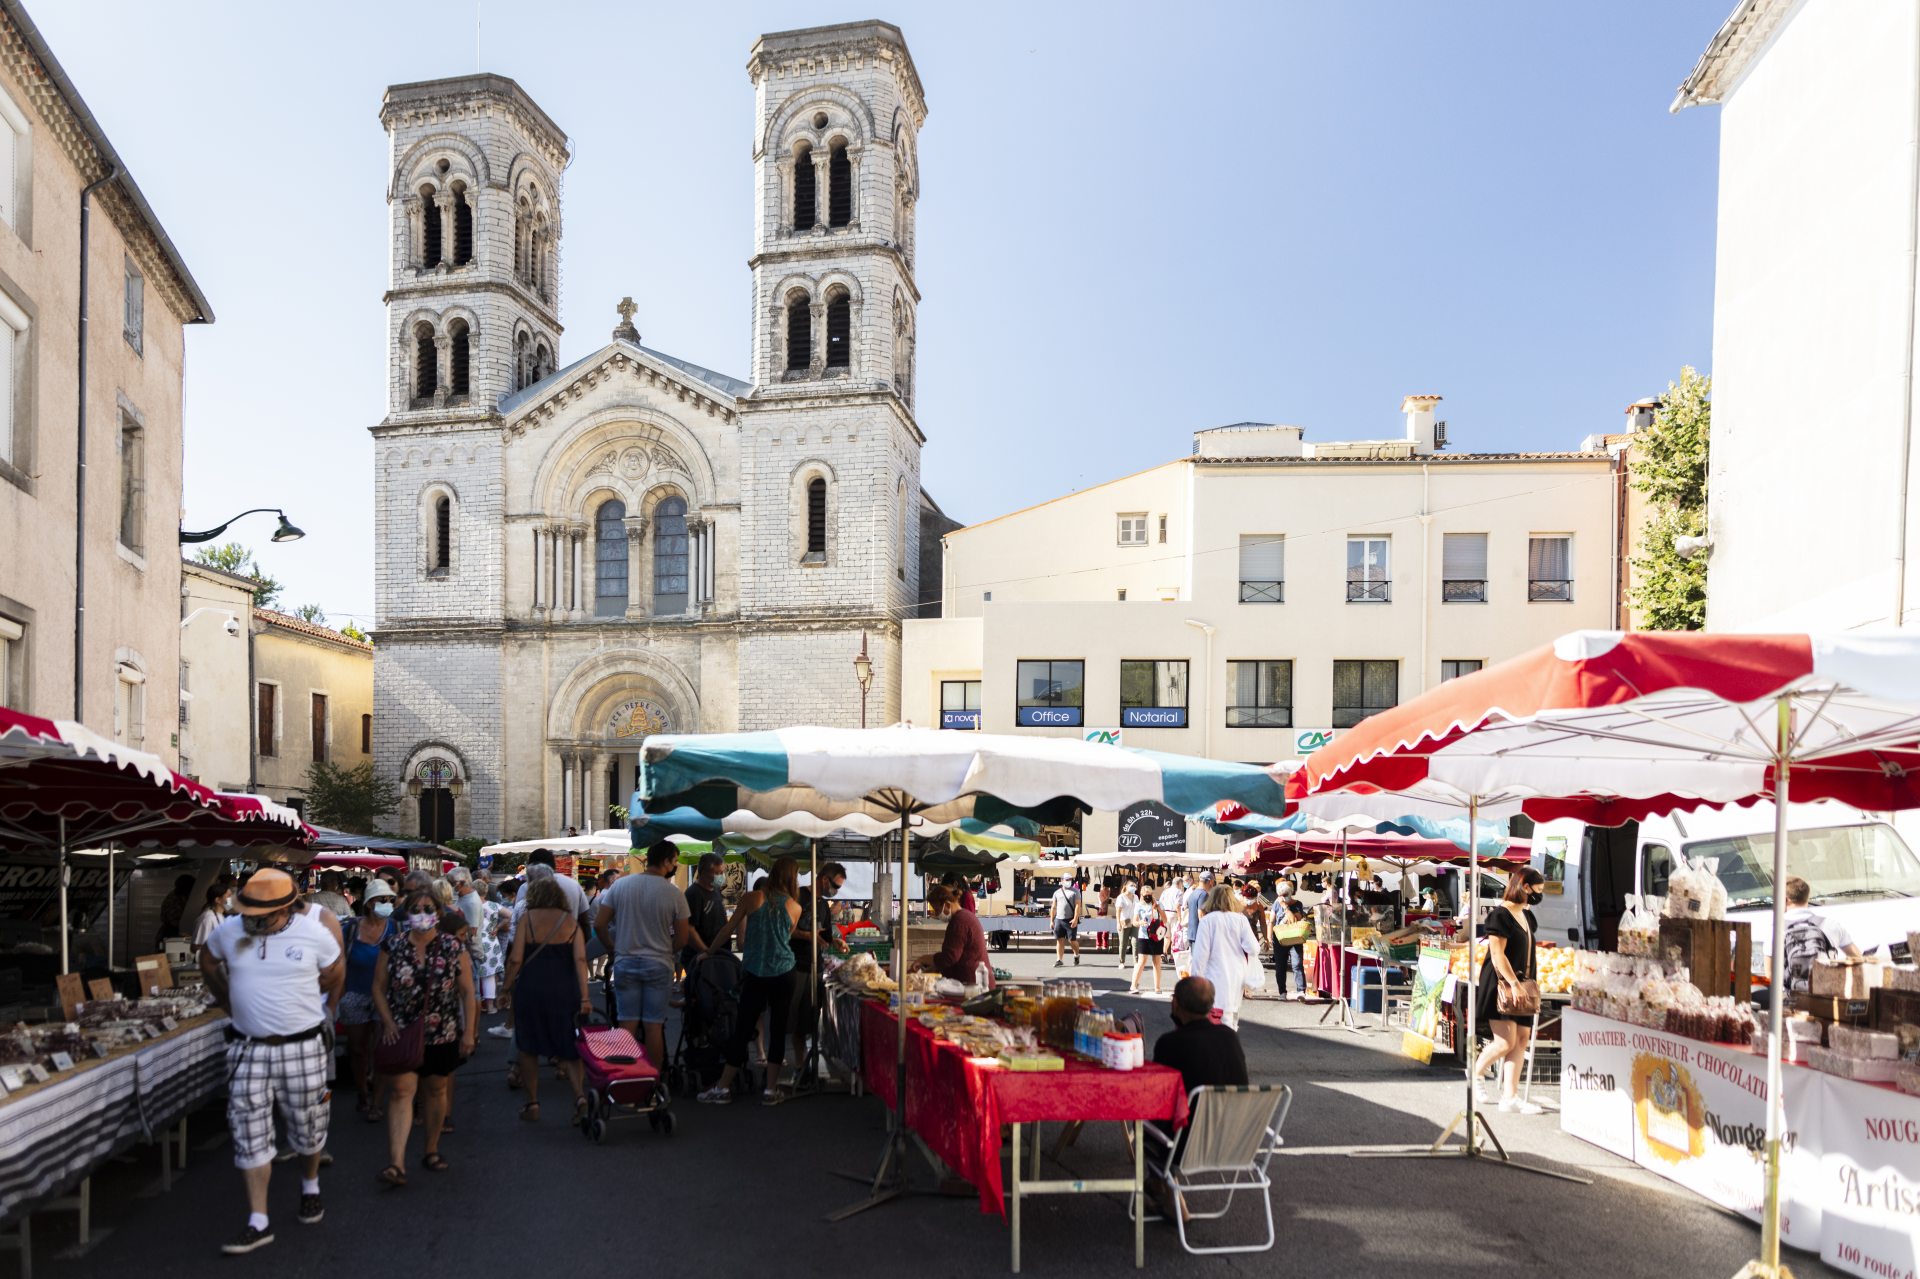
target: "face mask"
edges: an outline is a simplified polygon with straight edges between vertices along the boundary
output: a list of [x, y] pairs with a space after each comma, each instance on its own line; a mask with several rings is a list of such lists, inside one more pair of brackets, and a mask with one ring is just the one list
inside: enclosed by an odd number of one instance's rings
[[1526, 895], [1526, 900], [1529, 905], [1537, 905], [1542, 902], [1544, 895], [1543, 891], [1535, 890], [1530, 890]]
[[373, 905], [372, 912], [376, 917], [385, 919], [390, 917], [394, 908], [391, 902], [382, 901]]
[[275, 917], [271, 915], [252, 915], [243, 917], [243, 927], [250, 936], [262, 936], [270, 933], [275, 930]]
[[417, 933], [431, 930], [436, 925], [437, 917], [430, 913], [418, 913], [407, 916], [407, 923], [410, 930]]

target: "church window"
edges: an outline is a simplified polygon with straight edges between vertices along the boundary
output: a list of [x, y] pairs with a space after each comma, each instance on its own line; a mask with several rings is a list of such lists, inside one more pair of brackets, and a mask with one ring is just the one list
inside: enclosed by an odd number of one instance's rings
[[824, 478], [816, 477], [809, 481], [807, 488], [807, 555], [824, 557], [826, 553], [827, 533], [827, 486]]
[[908, 529], [904, 480], [896, 482], [895, 513], [899, 546], [898, 562], [896, 566], [896, 577], [905, 581], [905, 568], [908, 552]]
[[532, 368], [532, 380], [536, 382], [545, 378], [553, 372], [553, 361], [550, 349], [543, 341], [535, 349]]
[[625, 613], [628, 597], [628, 562], [627, 539], [624, 522], [626, 511], [624, 502], [610, 498], [599, 506], [595, 518], [595, 615], [599, 617], [616, 617]]
[[787, 308], [787, 370], [792, 371], [806, 371], [810, 366], [812, 347], [812, 330], [810, 302], [804, 295], [797, 295], [789, 300]]
[[527, 252], [528, 212], [529, 208], [527, 200], [523, 197], [517, 203], [514, 233], [514, 277], [524, 282], [527, 278]]
[[683, 613], [687, 604], [689, 549], [685, 499], [670, 497], [658, 502], [653, 513], [654, 551], [654, 614], [663, 616]]
[[442, 230], [440, 213], [436, 202], [434, 189], [429, 185], [420, 190], [422, 226], [422, 249], [420, 266], [430, 268], [439, 264], [441, 257]]
[[473, 211], [468, 199], [466, 189], [457, 184], [454, 188], [453, 220], [454, 226], [453, 262], [455, 266], [471, 263], [473, 256]]
[[441, 577], [447, 575], [451, 565], [451, 498], [443, 494], [434, 501], [432, 539], [428, 568], [430, 576]]
[[831, 295], [828, 302], [826, 319], [827, 337], [826, 365], [831, 368], [845, 368], [850, 366], [850, 297], [843, 289]]
[[517, 391], [531, 384], [529, 365], [530, 357], [530, 339], [528, 334], [522, 330], [515, 338], [514, 365], [514, 380], [513, 389]]
[[464, 321], [456, 320], [450, 326], [450, 361], [449, 394], [455, 396], [467, 396], [470, 389], [470, 336], [468, 327]]
[[853, 197], [851, 163], [847, 147], [843, 144], [831, 147], [829, 161], [829, 224], [834, 227], [843, 227], [851, 224], [853, 213]]
[[794, 206], [794, 229], [803, 231], [811, 229], [817, 223], [817, 190], [815, 166], [811, 149], [803, 145], [796, 151], [793, 166]]
[[422, 322], [416, 326], [414, 333], [415, 342], [414, 394], [417, 399], [428, 399], [432, 397], [437, 385], [437, 353], [433, 330], [429, 324]]

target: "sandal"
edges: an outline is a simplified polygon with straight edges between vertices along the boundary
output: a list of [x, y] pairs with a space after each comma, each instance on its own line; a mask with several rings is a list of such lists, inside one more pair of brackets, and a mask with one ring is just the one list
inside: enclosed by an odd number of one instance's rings
[[584, 1122], [588, 1114], [589, 1106], [588, 1099], [583, 1096], [576, 1098], [571, 1124], [578, 1126]]
[[446, 1171], [450, 1166], [447, 1160], [437, 1152], [431, 1152], [423, 1156], [422, 1167], [430, 1171], [439, 1172]]
[[378, 1174], [378, 1180], [391, 1187], [398, 1188], [403, 1188], [407, 1183], [405, 1172], [399, 1165], [389, 1165]]
[[520, 1108], [519, 1115], [520, 1119], [531, 1122], [537, 1122], [539, 1118], [539, 1103], [531, 1102]]
[[443, 1135], [454, 1132], [454, 1125], [450, 1116], [442, 1120], [441, 1131]]

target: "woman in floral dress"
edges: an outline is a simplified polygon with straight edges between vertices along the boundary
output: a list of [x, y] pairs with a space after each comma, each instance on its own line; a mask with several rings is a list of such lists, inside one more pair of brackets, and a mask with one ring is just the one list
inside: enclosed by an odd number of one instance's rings
[[489, 1016], [496, 1013], [500, 979], [504, 971], [507, 948], [507, 936], [511, 924], [510, 908], [500, 900], [496, 890], [484, 904], [478, 940], [480, 952], [479, 970], [482, 1011]]
[[471, 956], [465, 944], [441, 930], [439, 903], [430, 891], [419, 889], [409, 892], [392, 918], [397, 927], [388, 935], [376, 967], [372, 999], [380, 1026], [380, 1047], [376, 1049], [376, 1068], [392, 1078], [387, 1116], [391, 1162], [378, 1176], [390, 1186], [404, 1186], [406, 1146], [412, 1130], [415, 1091], [424, 1093], [424, 1168], [438, 1173], [450, 1165], [437, 1151], [451, 1091], [451, 1075], [473, 1052], [478, 1013]]

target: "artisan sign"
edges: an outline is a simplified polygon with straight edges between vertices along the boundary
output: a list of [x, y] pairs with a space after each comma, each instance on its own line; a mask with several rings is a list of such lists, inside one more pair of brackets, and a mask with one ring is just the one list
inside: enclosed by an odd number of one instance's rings
[[1120, 851], [1149, 853], [1186, 851], [1186, 820], [1181, 814], [1155, 801], [1141, 801], [1122, 810], [1119, 815], [1118, 847]]

